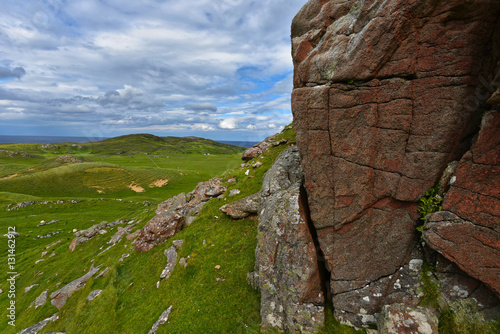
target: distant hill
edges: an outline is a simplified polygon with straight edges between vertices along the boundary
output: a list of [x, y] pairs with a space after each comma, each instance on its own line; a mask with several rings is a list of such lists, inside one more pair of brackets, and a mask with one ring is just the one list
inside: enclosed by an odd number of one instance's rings
[[212, 140], [196, 137], [161, 137], [149, 134], [134, 134], [130, 135], [126, 135], [84, 144], [80, 146], [91, 148], [92, 153], [101, 154], [107, 154], [111, 155], [115, 154], [164, 153], [202, 154], [206, 153], [213, 154], [228, 154], [239, 153], [245, 150], [245, 148], [227, 144], [220, 143]]
[[31, 143], [10, 143], [0, 144], [0, 150], [5, 151], [19, 152], [22, 154], [40, 155], [47, 154], [87, 154], [110, 155], [163, 154], [234, 154], [243, 152], [245, 147], [222, 143], [207, 139], [196, 137], [161, 137], [149, 134], [132, 134], [102, 140], [93, 142], [81, 143], [68, 142], [64, 143], [47, 143], [43, 144]]

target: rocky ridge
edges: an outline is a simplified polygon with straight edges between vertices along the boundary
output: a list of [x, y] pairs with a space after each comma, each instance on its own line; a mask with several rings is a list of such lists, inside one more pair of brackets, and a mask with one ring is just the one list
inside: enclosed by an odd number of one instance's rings
[[[494, 314], [500, 304], [497, 298], [491, 299], [492, 290], [498, 293], [500, 259], [498, 251], [499, 193], [498, 111], [496, 107], [499, 83], [497, 63], [500, 59], [499, 26], [500, 2], [479, 0], [438, 2], [418, 1], [367, 1], [309, 0], [295, 18], [292, 24], [292, 53], [295, 67], [292, 109], [307, 199], [306, 203], [313, 231], [301, 240], [305, 245], [312, 234], [323, 257], [326, 276], [320, 276], [326, 285], [338, 320], [356, 327], [388, 328], [381, 319], [412, 314], [425, 319], [430, 328], [436, 328], [428, 310], [418, 309], [425, 283], [421, 275], [429, 275], [440, 288], [440, 302], [450, 305], [463, 298], [475, 299], [478, 307], [486, 313]], [[449, 188], [442, 207], [454, 213], [437, 213], [429, 217], [424, 230], [425, 247], [420, 246], [416, 229], [420, 217], [416, 209], [420, 198], [438, 182], [449, 163], [460, 160], [454, 171], [448, 171], [443, 183]], [[297, 245], [296, 240], [266, 238], [260, 236], [257, 251], [275, 247], [268, 255], [272, 259], [277, 250]], [[317, 268], [317, 261], [298, 257], [290, 263], [282, 258], [279, 265]], [[268, 321], [265, 316], [270, 311], [262, 304], [263, 326], [284, 328], [283, 321]], [[271, 220], [291, 227], [294, 217], [281, 217], [276, 213]], [[273, 286], [293, 285], [286, 276], [276, 278]], [[425, 261], [435, 266], [434, 272], [423, 271], [422, 265]], [[274, 268], [266, 260], [255, 256], [263, 268]], [[270, 295], [268, 287], [260, 286], [262, 296]], [[302, 330], [289, 325], [286, 330], [297, 332]], [[482, 118], [482, 130], [476, 134]], [[299, 316], [291, 322], [301, 323]], [[319, 282], [309, 282], [311, 288]], [[260, 214], [261, 223], [267, 219]]]

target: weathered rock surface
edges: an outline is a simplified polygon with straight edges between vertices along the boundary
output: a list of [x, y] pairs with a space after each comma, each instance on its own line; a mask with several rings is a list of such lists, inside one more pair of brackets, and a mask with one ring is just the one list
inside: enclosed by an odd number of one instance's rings
[[251, 195], [239, 200], [221, 207], [220, 210], [229, 216], [233, 219], [242, 219], [254, 214], [258, 214], [260, 199], [260, 192], [255, 194]]
[[465, 299], [471, 299], [479, 311], [489, 319], [498, 319], [500, 312], [500, 301], [485, 284], [474, 278], [468, 275], [455, 264], [437, 252], [434, 263], [435, 267], [435, 271], [434, 275], [436, 282], [440, 288], [440, 304], [450, 306], [457, 301]]
[[48, 289], [44, 291], [35, 299], [34, 303], [35, 309], [39, 307], [44, 305], [46, 303], [48, 295]]
[[164, 254], [167, 258], [167, 263], [160, 276], [160, 278], [167, 279], [168, 279], [172, 272], [175, 267], [177, 260], [177, 253], [176, 249], [177, 249], [182, 245], [183, 241], [184, 240], [178, 240], [174, 241], [173, 245], [164, 251]]
[[251, 160], [266, 152], [271, 146], [277, 146], [288, 143], [286, 139], [282, 139], [277, 141], [275, 139], [277, 135], [278, 134], [268, 137], [261, 142], [256, 144], [252, 147], [243, 152], [242, 156], [242, 160], [247, 161]]
[[124, 228], [123, 227], [119, 227], [118, 226], [117, 231], [110, 240], [109, 242], [108, 240], [108, 244], [114, 244], [120, 241], [122, 237], [126, 234], [131, 233], [129, 232], [133, 229], [133, 225], [130, 225]]
[[181, 230], [183, 226], [185, 218], [183, 215], [171, 212], [163, 212], [165, 213], [158, 214], [149, 221], [139, 234], [134, 245], [135, 249], [141, 251], [147, 251], [151, 249], [156, 245], [163, 243], [169, 238], [173, 236]]
[[40, 332], [49, 322], [53, 322], [59, 319], [59, 318], [56, 313], [50, 317], [43, 320], [31, 326], [20, 331], [18, 334], [36, 334]]
[[464, 271], [473, 277], [483, 282], [488, 286], [500, 297], [500, 234], [492, 229], [474, 224], [459, 217], [453, 213], [448, 211], [442, 211], [430, 215], [424, 229], [424, 239], [430, 247], [436, 250], [455, 263]]
[[101, 294], [103, 290], [99, 289], [98, 289], [91, 291], [87, 297], [87, 300], [90, 301], [94, 300], [95, 298]]
[[251, 160], [257, 157], [261, 154], [265, 152], [272, 145], [270, 142], [269, 138], [265, 138], [267, 139], [263, 141], [244, 151], [242, 155], [242, 160], [247, 161]]
[[99, 234], [99, 232], [106, 228], [113, 227], [120, 224], [123, 224], [127, 221], [123, 220], [117, 220], [109, 223], [105, 221], [98, 224], [94, 225], [87, 229], [75, 232], [74, 235], [75, 238], [69, 246], [69, 250], [74, 251], [77, 245], [84, 243], [88, 241]]
[[500, 297], [500, 111], [491, 111], [484, 116], [478, 138], [470, 150], [462, 158], [458, 164], [450, 181], [453, 181], [444, 199], [443, 206], [443, 211], [430, 215], [424, 229], [423, 236], [428, 245], [455, 263], [464, 271], [471, 276], [483, 282], [489, 287]]
[[484, 116], [478, 138], [470, 150], [463, 156], [454, 172], [453, 182], [443, 201], [443, 210], [450, 211], [462, 218], [500, 233], [500, 111], [491, 111]]
[[161, 314], [159, 318], [153, 325], [151, 329], [148, 333], [149, 334], [155, 334], [159, 327], [161, 325], [167, 322], [172, 308], [172, 306], [171, 306]]
[[258, 229], [258, 245], [256, 249], [256, 264], [255, 273], [250, 275], [254, 277], [254, 284], [260, 288], [261, 294], [261, 314], [263, 326], [275, 328], [292, 333], [301, 332], [313, 332], [323, 325], [324, 319], [324, 296], [322, 288], [320, 270], [315, 246], [308, 226], [307, 213], [302, 205], [303, 200], [300, 190], [303, 177], [299, 162], [299, 155], [296, 146], [284, 151], [278, 158], [273, 166], [266, 174], [263, 180], [260, 219]]
[[159, 204], [156, 210], [156, 215], [143, 227], [134, 243], [134, 248], [139, 251], [147, 251], [159, 244], [163, 243], [169, 238], [179, 232], [186, 223], [191, 223], [194, 216], [198, 214], [205, 202], [224, 193], [228, 189], [222, 185], [222, 179], [215, 178], [208, 181], [199, 183], [193, 191], [186, 195], [182, 193], [167, 200]]
[[429, 309], [423, 308], [421, 307], [413, 308], [400, 304], [384, 305], [379, 321], [378, 329], [380, 334], [438, 334], [438, 320], [435, 314]]
[[352, 293], [362, 298], [372, 298], [364, 287], [382, 291], [378, 303], [366, 311], [369, 316], [380, 312], [383, 305], [401, 302], [389, 298], [385, 292], [392, 283], [387, 278], [407, 264], [416, 243], [414, 225], [417, 219], [416, 203], [423, 194], [437, 182], [449, 162], [459, 159], [470, 145], [470, 140], [480, 121], [481, 109], [491, 94], [482, 94], [480, 79], [490, 73], [495, 65], [492, 38], [500, 10], [500, 2], [482, 0], [434, 2], [422, 0], [365, 1], [309, 0], [292, 22], [292, 36], [294, 67], [294, 90], [292, 94], [292, 105], [297, 141], [300, 151], [311, 217], [331, 275], [331, 292], [336, 312], [346, 311], [348, 321], [359, 326], [363, 318], [349, 312], [336, 296]]
[[69, 297], [76, 291], [84, 287], [86, 282], [96, 273], [99, 271], [100, 267], [96, 267], [92, 266], [86, 274], [79, 278], [69, 283], [62, 288], [53, 292], [50, 296], [52, 305], [60, 309], [63, 307]]

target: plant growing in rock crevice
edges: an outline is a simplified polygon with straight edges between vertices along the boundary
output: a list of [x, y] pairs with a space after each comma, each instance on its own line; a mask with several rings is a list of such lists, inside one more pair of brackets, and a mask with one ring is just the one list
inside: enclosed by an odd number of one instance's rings
[[442, 206], [443, 198], [439, 195], [438, 190], [438, 185], [437, 185], [427, 191], [424, 196], [420, 198], [419, 203], [417, 208], [418, 212], [422, 215], [421, 219], [425, 221], [427, 216], [432, 213], [437, 212], [442, 210]]
[[416, 228], [420, 235], [420, 241], [424, 241], [423, 240], [422, 234], [426, 220], [429, 214], [443, 210], [442, 209], [442, 205], [443, 199], [439, 192], [438, 187], [439, 189], [439, 183], [432, 188], [427, 191], [424, 196], [420, 198], [419, 203], [417, 207], [417, 211], [421, 214], [420, 223]]
[[474, 334], [497, 333], [500, 328], [499, 322], [488, 322], [480, 312], [478, 312], [477, 305], [475, 301], [471, 299], [462, 299], [454, 302], [443, 310], [441, 312], [439, 319], [439, 333], [462, 334]]

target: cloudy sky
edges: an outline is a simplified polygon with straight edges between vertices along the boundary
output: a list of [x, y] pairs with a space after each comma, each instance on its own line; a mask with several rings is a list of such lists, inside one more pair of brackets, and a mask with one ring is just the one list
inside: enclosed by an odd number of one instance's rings
[[181, 136], [192, 135], [221, 140], [257, 141], [277, 132], [292, 121], [290, 106], [293, 68], [290, 53], [290, 21], [307, 0], [149, 0], [135, 1], [113, 0], [5, 0], [0, 11], [0, 135], [28, 135], [106, 137], [132, 133]]

